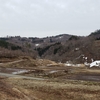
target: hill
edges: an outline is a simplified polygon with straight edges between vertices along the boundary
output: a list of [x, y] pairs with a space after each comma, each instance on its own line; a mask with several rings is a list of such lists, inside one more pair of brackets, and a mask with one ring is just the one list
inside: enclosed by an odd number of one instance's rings
[[[88, 36], [84, 37], [82, 36], [78, 36], [66, 34], [61, 34], [56, 36], [46, 37], [45, 38], [29, 37], [29, 38], [17, 36], [13, 37], [0, 38], [0, 43], [1, 51], [2, 53], [0, 54], [1, 56], [5, 54], [7, 57], [7, 53], [9, 56], [9, 52], [11, 52], [11, 55], [25, 55], [25, 56], [29, 55], [34, 57], [35, 58], [41, 58], [53, 60], [59, 62], [64, 62], [71, 61], [75, 63], [79, 63], [90, 62], [93, 60], [97, 60], [100, 59], [100, 30], [96, 30], [98, 31], [93, 32]], [[6, 51], [6, 54], [2, 52]]]

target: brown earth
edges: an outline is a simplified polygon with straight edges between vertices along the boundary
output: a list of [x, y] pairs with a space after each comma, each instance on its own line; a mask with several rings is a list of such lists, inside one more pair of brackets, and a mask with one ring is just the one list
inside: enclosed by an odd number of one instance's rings
[[[26, 57], [20, 57], [12, 60], [7, 59], [7, 62], [6, 59], [1, 59], [5, 62], [0, 64], [1, 67], [0, 68], [1, 71], [6, 70], [4, 69], [11, 68], [12, 70], [17, 69], [28, 69], [33, 70], [27, 73], [21, 74], [22, 75], [34, 77], [40, 77], [45, 78], [48, 80], [43, 80], [41, 81], [15, 77], [0, 77], [0, 100], [93, 100], [99, 100], [100, 96], [100, 80], [97, 79], [100, 79], [100, 70], [98, 69], [90, 69], [82, 65], [83, 66], [77, 67], [79, 66], [71, 67], [65, 66], [62, 64], [58, 64], [52, 61], [44, 59], [33, 59], [29, 57], [25, 56]], [[8, 72], [6, 71], [6, 73], [10, 73]], [[1, 70], [2, 68], [3, 70]]]

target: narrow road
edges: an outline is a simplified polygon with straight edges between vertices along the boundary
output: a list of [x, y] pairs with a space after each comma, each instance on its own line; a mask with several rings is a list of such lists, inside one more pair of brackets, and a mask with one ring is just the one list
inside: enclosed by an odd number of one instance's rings
[[18, 75], [9, 74], [5, 73], [0, 73], [0, 76], [11, 77], [23, 78], [27, 79], [38, 80], [48, 80], [46, 79], [40, 78], [30, 77]]

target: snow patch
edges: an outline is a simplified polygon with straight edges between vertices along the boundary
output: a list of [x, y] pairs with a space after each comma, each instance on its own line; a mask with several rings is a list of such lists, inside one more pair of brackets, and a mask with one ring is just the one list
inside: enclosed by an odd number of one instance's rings
[[61, 37], [63, 36], [59, 37], [60, 39], [64, 37]]
[[15, 74], [20, 74], [25, 73], [31, 71], [29, 70], [20, 70], [16, 72], [12, 72], [12, 74], [17, 75]]
[[85, 67], [86, 66], [90, 66], [90, 63], [84, 62]]
[[73, 64], [65, 64], [67, 63], [63, 64], [66, 66], [73, 66]]
[[41, 44], [35, 44], [35, 46], [39, 46]]
[[100, 60], [96, 61], [95, 61], [90, 64], [90, 68], [96, 66], [96, 67], [100, 67]]
[[80, 48], [75, 48], [76, 51], [80, 50], [78, 49]]
[[50, 74], [58, 72], [57, 70], [53, 70], [55, 71], [51, 71], [49, 72]]

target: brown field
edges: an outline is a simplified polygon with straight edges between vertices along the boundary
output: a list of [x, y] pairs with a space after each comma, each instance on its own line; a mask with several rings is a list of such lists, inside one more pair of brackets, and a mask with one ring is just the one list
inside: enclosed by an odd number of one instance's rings
[[[34, 80], [30, 80], [18, 78], [9, 78], [7, 79], [2, 79], [2, 81], [1, 80], [0, 85], [3, 84], [3, 86], [2, 88], [0, 87], [0, 95], [1, 93], [0, 97], [3, 98], [0, 100], [26, 100], [24, 99], [29, 100], [93, 100], [91, 99], [95, 100], [99, 100], [100, 96], [100, 82], [96, 82], [82, 81], [73, 81], [65, 80], [67, 81], [60, 80], [54, 79], [56, 80], [39, 81]], [[9, 99], [7, 99], [7, 96], [9, 96]], [[3, 83], [2, 82], [3, 81]]]
[[51, 61], [47, 60], [34, 60], [30, 58], [26, 59], [27, 58], [19, 58], [21, 59], [16, 59], [12, 61], [7, 59], [7, 61], [1, 60], [3, 61], [0, 65], [0, 72], [13, 74], [12, 73], [12, 72], [25, 69], [31, 71], [20, 74], [20, 75], [28, 77], [30, 76], [33, 77], [42, 78], [46, 80], [35, 80], [23, 78], [20, 78], [20, 76], [8, 77], [1, 76], [0, 79], [0, 100], [99, 100], [100, 98], [100, 69], [91, 69], [84, 66], [83, 65], [79, 67], [78, 66], [72, 67], [68, 67], [61, 64], [60, 65]]

